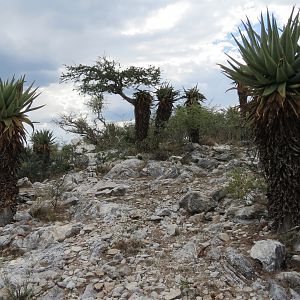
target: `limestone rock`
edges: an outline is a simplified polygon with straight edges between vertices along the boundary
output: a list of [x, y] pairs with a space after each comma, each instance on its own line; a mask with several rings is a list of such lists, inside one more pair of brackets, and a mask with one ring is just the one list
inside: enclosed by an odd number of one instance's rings
[[219, 162], [217, 160], [208, 158], [200, 158], [197, 164], [200, 167], [208, 170], [212, 170], [218, 166], [219, 164]]
[[188, 213], [194, 214], [203, 212], [207, 212], [212, 210], [217, 206], [217, 202], [214, 201], [202, 195], [201, 193], [193, 191], [194, 192], [189, 192], [180, 200], [179, 205], [180, 208], [184, 208]]
[[128, 159], [121, 162], [115, 165], [104, 177], [104, 178], [111, 179], [117, 179], [115, 178], [121, 179], [134, 177], [138, 177], [142, 168], [144, 163], [143, 161], [138, 159], [132, 158], [133, 159]]
[[256, 259], [262, 263], [263, 267], [263, 269], [267, 271], [268, 272], [272, 272], [278, 270], [280, 270], [285, 259], [285, 246], [278, 241], [274, 240], [260, 240], [262, 241], [257, 241], [253, 247], [251, 248], [250, 255], [252, 258]]
[[266, 207], [258, 204], [254, 204], [256, 205], [246, 206], [241, 208], [236, 211], [235, 215], [235, 219], [242, 220], [248, 220], [259, 219], [262, 217], [267, 215]]
[[181, 290], [179, 289], [171, 289], [170, 292], [166, 293], [165, 296], [165, 300], [170, 300], [179, 299], [181, 296]]
[[287, 293], [285, 289], [280, 285], [274, 282], [273, 281], [270, 285], [270, 296], [271, 296], [273, 300], [289, 300], [288, 294]]
[[226, 255], [225, 253], [226, 258], [230, 265], [231, 265], [240, 273], [246, 278], [249, 279], [253, 279], [256, 277], [254, 268], [250, 261], [241, 254], [236, 250], [233, 248], [229, 247], [226, 251]]
[[15, 215], [14, 216], [14, 220], [17, 221], [24, 221], [31, 220], [32, 218], [32, 216], [28, 213], [30, 212], [24, 211], [17, 211]]
[[12, 239], [12, 236], [9, 234], [1, 236], [0, 237], [0, 249], [5, 247], [9, 245]]
[[17, 183], [17, 186], [20, 188], [32, 188], [33, 186], [29, 179], [26, 177], [19, 179]]

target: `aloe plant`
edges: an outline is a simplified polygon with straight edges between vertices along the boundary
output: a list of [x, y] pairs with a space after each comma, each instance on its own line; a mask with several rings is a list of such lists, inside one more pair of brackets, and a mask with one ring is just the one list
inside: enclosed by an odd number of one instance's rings
[[55, 138], [52, 131], [47, 130], [39, 130], [35, 132], [32, 135], [31, 139], [33, 143], [33, 152], [39, 156], [45, 164], [49, 164], [51, 148], [54, 144]]
[[155, 133], [158, 135], [165, 126], [171, 116], [173, 107], [176, 100], [178, 100], [179, 92], [180, 91], [175, 90], [171, 85], [167, 83], [168, 84], [164, 84], [155, 92], [158, 102], [158, 107], [156, 112], [155, 125]]
[[17, 181], [17, 174], [20, 167], [20, 160], [26, 138], [26, 132], [24, 124], [28, 124], [33, 128], [33, 124], [26, 114], [29, 112], [40, 108], [43, 106], [33, 107], [31, 106], [38, 95], [37, 89], [33, 89], [33, 83], [24, 91], [25, 76], [24, 76], [17, 80], [14, 77], [10, 80], [2, 81], [0, 78], [0, 153], [1, 157], [0, 164], [0, 227], [12, 221], [16, 210], [16, 198], [18, 194], [18, 189], [16, 185]]
[[[206, 99], [204, 95], [200, 92], [197, 86], [194, 87], [187, 90], [184, 90], [184, 94], [183, 98], [186, 99], [185, 104], [188, 113], [192, 115], [193, 113], [193, 107], [196, 106], [200, 106], [202, 102]], [[191, 142], [194, 143], [199, 143], [200, 135], [199, 128], [190, 128], [189, 131], [189, 137]]]
[[254, 134], [264, 172], [267, 180], [268, 190], [267, 194], [269, 214], [273, 221], [273, 228], [278, 231], [284, 231], [300, 224], [300, 111], [300, 52], [299, 39], [300, 35], [299, 10], [296, 14], [294, 7], [286, 24], [282, 29], [278, 28], [275, 17], [268, 12], [265, 18], [261, 14], [260, 25], [260, 32], [256, 32], [248, 19], [242, 24], [246, 34], [239, 30], [241, 42], [235, 37], [234, 38], [243, 60], [239, 61], [228, 55], [228, 66], [220, 65], [225, 75], [237, 83], [247, 87], [252, 100], [247, 104], [246, 114]]

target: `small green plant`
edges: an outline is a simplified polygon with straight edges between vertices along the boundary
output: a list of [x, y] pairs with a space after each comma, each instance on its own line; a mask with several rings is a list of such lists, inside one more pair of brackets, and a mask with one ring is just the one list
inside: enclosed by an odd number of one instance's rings
[[66, 175], [64, 175], [64, 176], [56, 180], [54, 180], [49, 189], [49, 195], [52, 199], [51, 203], [53, 207], [54, 211], [56, 211], [58, 207], [58, 201], [62, 199], [62, 195], [68, 190], [68, 187], [65, 179]]
[[3, 280], [5, 288], [7, 295], [7, 299], [10, 300], [28, 300], [33, 299], [34, 295], [33, 289], [32, 288], [30, 284], [30, 272], [28, 271], [26, 272], [24, 280], [23, 281], [19, 283], [14, 280], [12, 279], [14, 278], [9, 277], [7, 272], [6, 269], [3, 273]]
[[53, 222], [59, 220], [63, 220], [68, 217], [68, 213], [65, 206], [61, 202], [63, 195], [68, 189], [68, 185], [65, 179], [66, 174], [64, 176], [56, 180], [51, 181], [50, 184], [39, 193], [34, 204], [30, 207], [30, 213], [33, 217], [43, 221], [49, 222]]
[[185, 279], [181, 279], [180, 282], [180, 287], [181, 291], [185, 291], [189, 289], [190, 287], [190, 283]]
[[227, 192], [233, 196], [235, 198], [242, 199], [248, 195], [251, 192], [255, 190], [258, 191], [265, 191], [266, 187], [266, 185], [263, 177], [258, 175], [259, 174], [254, 174], [250, 172], [245, 168], [238, 167], [240, 168], [236, 168], [229, 173], [229, 179], [230, 177], [229, 183], [227, 187]]

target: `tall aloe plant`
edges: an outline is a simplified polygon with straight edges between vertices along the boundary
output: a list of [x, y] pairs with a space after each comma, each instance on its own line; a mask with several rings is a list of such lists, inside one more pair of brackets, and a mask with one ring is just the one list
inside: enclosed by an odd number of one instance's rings
[[231, 67], [220, 65], [225, 75], [234, 81], [247, 87], [251, 96], [251, 100], [247, 105], [247, 115], [253, 131], [263, 169], [266, 176], [268, 187], [268, 208], [269, 214], [273, 221], [273, 228], [278, 231], [287, 230], [294, 226], [300, 225], [300, 103], [300, 52], [299, 39], [300, 35], [299, 12], [295, 13], [294, 7], [286, 25], [282, 29], [278, 28], [276, 19], [267, 12], [266, 17], [261, 14], [260, 25], [260, 32], [256, 32], [248, 19], [243, 25], [246, 34], [239, 30], [241, 41], [233, 37], [239, 48], [243, 63], [230, 56], [228, 62]]
[[32, 135], [31, 139], [33, 143], [33, 152], [41, 159], [45, 166], [49, 164], [51, 148], [54, 144], [55, 136], [54, 138], [53, 132], [52, 132], [48, 130], [39, 130], [35, 132]]
[[161, 131], [165, 126], [171, 116], [174, 104], [178, 99], [179, 93], [179, 91], [175, 90], [169, 83], [165, 83], [160, 86], [156, 91], [156, 95], [158, 103], [158, 107], [156, 112], [155, 123], [155, 135], [159, 135]]
[[12, 221], [16, 210], [16, 198], [18, 194], [18, 189], [16, 185], [17, 181], [17, 175], [20, 165], [20, 161], [24, 143], [26, 140], [26, 132], [24, 126], [25, 123], [33, 127], [32, 123], [26, 114], [31, 111], [38, 109], [43, 106], [32, 107], [33, 102], [36, 98], [38, 96], [37, 89], [32, 89], [32, 84], [24, 91], [25, 76], [24, 76], [17, 80], [13, 79], [5, 81], [0, 80], [0, 166], [0, 226], [3, 226]]
[[[187, 113], [191, 115], [193, 114], [193, 111], [195, 106], [200, 106], [202, 102], [206, 99], [204, 95], [200, 92], [197, 86], [194, 87], [187, 90], [184, 89], [184, 94], [183, 98], [186, 99], [185, 103], [184, 103], [187, 109]], [[189, 128], [188, 132], [190, 141], [193, 143], [199, 143], [200, 137], [200, 135], [199, 128]]]

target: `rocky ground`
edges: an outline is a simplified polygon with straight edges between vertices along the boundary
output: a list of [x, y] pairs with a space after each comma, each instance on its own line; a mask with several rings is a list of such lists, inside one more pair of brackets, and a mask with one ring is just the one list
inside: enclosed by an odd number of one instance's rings
[[235, 149], [227, 145], [211, 147], [192, 145], [184, 157], [171, 157], [166, 161], [155, 161], [139, 156], [107, 163], [101, 168], [107, 172], [102, 175], [96, 173], [96, 156], [94, 152], [84, 154], [89, 160], [89, 166], [85, 170], [69, 173], [61, 180], [32, 184], [26, 179], [20, 180], [20, 205], [13, 224], [0, 228], [1, 269], [0, 274], [0, 299], [25, 299], [12, 297], [9, 293], [24, 292], [25, 287], [34, 299], [143, 299], [206, 299], [300, 299], [300, 235], [294, 232], [284, 235], [286, 241], [269, 231], [264, 195], [256, 190], [241, 199], [234, 198], [225, 190], [230, 178], [228, 174], [238, 166], [253, 164], [253, 160], [246, 154], [245, 149]]

